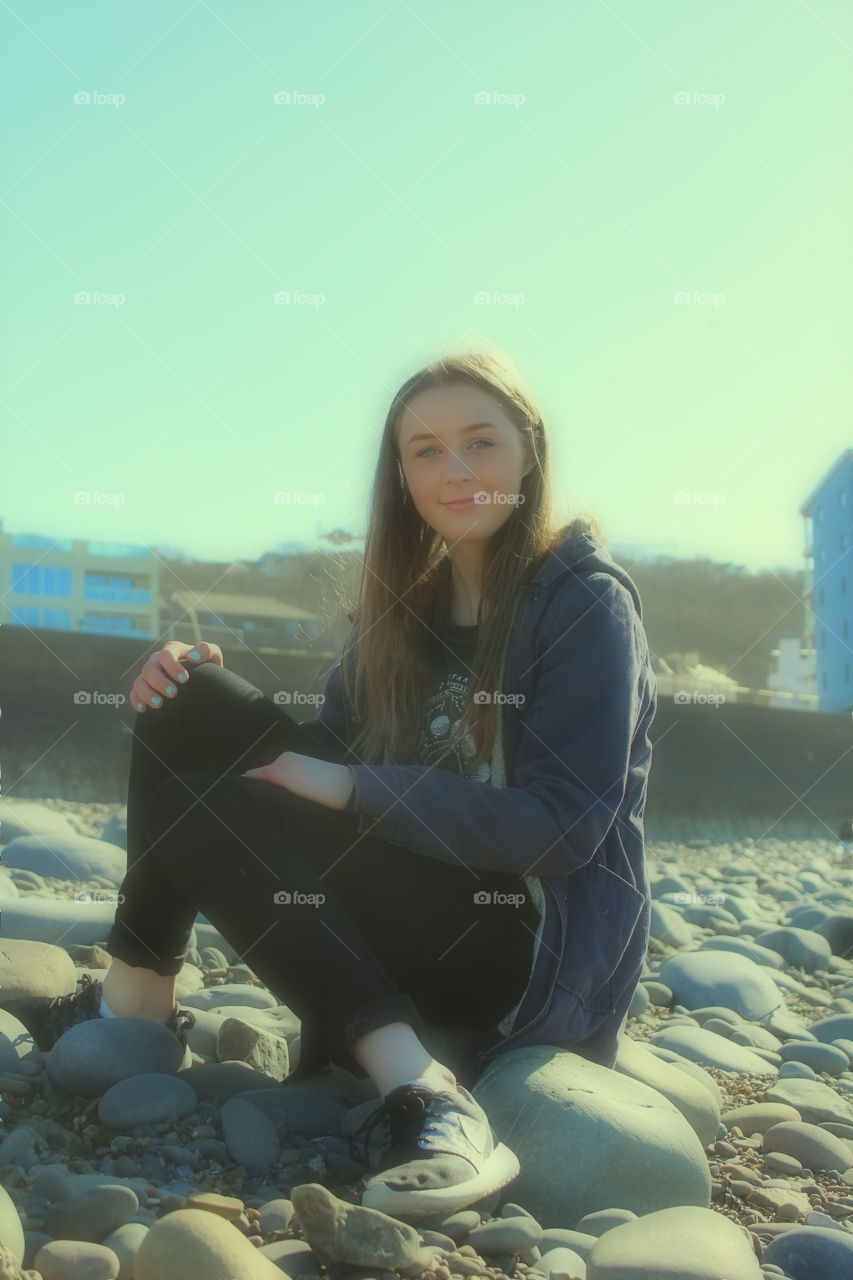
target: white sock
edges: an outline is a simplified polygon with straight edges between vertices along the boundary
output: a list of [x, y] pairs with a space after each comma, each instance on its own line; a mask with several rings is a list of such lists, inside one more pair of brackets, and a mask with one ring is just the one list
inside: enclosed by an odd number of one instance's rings
[[99, 1010], [99, 1014], [104, 1017], [112, 1017], [116, 1016], [106, 1003], [102, 994], [100, 1001]]

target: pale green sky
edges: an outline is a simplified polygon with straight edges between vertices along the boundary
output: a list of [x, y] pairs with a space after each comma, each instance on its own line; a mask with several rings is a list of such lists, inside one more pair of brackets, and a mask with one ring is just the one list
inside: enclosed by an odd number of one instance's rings
[[[177, 546], [203, 559], [248, 558], [343, 527], [363, 534], [378, 437], [393, 391], [434, 354], [483, 341], [506, 350], [541, 397], [551, 438], [558, 514], [585, 503], [600, 514], [611, 541], [749, 565], [802, 567], [800, 503], [850, 443], [852, 8], [846, 0], [544, 0], [522, 3], [398, 0], [274, 3], [265, 0], [2, 4], [3, 424], [11, 445], [0, 504], [6, 530]], [[286, 507], [272, 499], [285, 489], [320, 498]], [[319, 303], [274, 304], [280, 292], [320, 297]], [[475, 302], [478, 292], [516, 301]]]

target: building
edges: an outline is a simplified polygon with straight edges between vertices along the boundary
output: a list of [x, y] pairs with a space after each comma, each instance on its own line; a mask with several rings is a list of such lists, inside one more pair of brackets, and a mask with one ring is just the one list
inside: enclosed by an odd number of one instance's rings
[[813, 711], [819, 710], [816, 688], [816, 652], [814, 648], [805, 648], [802, 637], [794, 635], [780, 637], [777, 647], [771, 651], [771, 667], [766, 679], [766, 688], [779, 691], [777, 695], [769, 699], [769, 706], [782, 708]]
[[833, 712], [853, 709], [853, 635], [850, 630], [853, 612], [853, 450], [845, 449], [798, 510], [804, 519], [804, 550], [810, 577], [805, 599], [807, 619], [803, 648], [816, 650], [816, 688], [819, 710]]
[[124, 637], [153, 638], [159, 634], [159, 561], [148, 548], [141, 546], [0, 531], [0, 619], [4, 624], [82, 633], [112, 634]]
[[172, 592], [163, 603], [162, 624], [165, 641], [174, 640], [187, 643], [194, 643], [203, 639], [223, 647], [246, 645], [256, 652], [305, 647], [323, 629], [318, 615], [272, 597], [212, 591], [196, 591], [181, 589]]

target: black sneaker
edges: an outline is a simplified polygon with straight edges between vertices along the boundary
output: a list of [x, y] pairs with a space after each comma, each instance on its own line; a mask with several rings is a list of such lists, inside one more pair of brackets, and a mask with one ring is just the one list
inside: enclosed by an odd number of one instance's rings
[[[29, 1032], [40, 1050], [49, 1051], [60, 1037], [73, 1025], [97, 1017], [102, 1017], [99, 1010], [102, 993], [102, 981], [93, 979], [88, 973], [83, 973], [79, 991], [55, 997], [19, 997], [0, 1002], [0, 1006], [16, 1017]], [[197, 1022], [194, 1014], [176, 1004], [165, 1025], [176, 1035], [182, 1046], [186, 1048], [188, 1031]]]
[[393, 1089], [350, 1139], [351, 1154], [359, 1156], [354, 1140], [365, 1132], [363, 1162], [368, 1163], [368, 1136], [376, 1124], [387, 1121], [390, 1140], [373, 1172], [365, 1177], [358, 1186], [362, 1205], [404, 1219], [440, 1217], [477, 1202], [512, 1181], [521, 1171], [517, 1155], [496, 1140], [484, 1111], [464, 1085], [438, 1091], [420, 1078]]

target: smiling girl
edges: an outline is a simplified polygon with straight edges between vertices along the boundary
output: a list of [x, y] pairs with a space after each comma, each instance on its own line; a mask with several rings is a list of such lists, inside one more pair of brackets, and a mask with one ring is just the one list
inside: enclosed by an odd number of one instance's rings
[[[107, 948], [114, 960], [104, 980], [27, 1013], [46, 1048], [75, 1020], [113, 1014], [152, 1018], [185, 1035], [174, 991], [197, 912], [202, 911], [263, 982], [302, 1022], [299, 1066], [287, 1084], [334, 1063], [374, 1082], [382, 1100], [363, 1130], [386, 1120], [390, 1139], [362, 1187], [362, 1203], [405, 1217], [431, 1216], [475, 1203], [512, 1180], [520, 1167], [469, 1090], [484, 1062], [513, 1047], [546, 1042], [613, 1066], [646, 951], [650, 903], [643, 848], [643, 818], [656, 696], [637, 587], [607, 553], [596, 518], [580, 517], [562, 529], [552, 522], [547, 435], [541, 413], [509, 362], [489, 354], [464, 354], [436, 360], [406, 380], [389, 406], [374, 477], [362, 573], [350, 636], [328, 679], [319, 717], [298, 725], [280, 704], [225, 668], [217, 646], [168, 644], [146, 662], [131, 691], [137, 713], [128, 794], [128, 867]], [[454, 1070], [433, 1058], [420, 1039], [428, 1025], [463, 1028], [472, 1039], [472, 1055]]]

